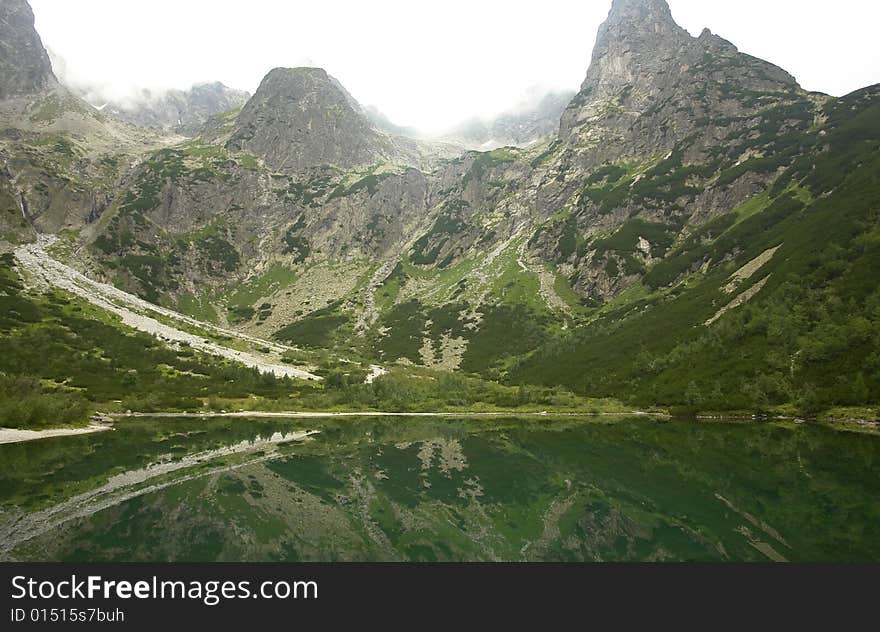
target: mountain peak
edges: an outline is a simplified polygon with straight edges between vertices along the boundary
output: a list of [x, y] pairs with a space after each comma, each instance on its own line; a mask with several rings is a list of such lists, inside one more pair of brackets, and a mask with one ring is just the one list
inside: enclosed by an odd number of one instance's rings
[[56, 83], [49, 57], [35, 28], [35, 17], [27, 0], [1, 0], [0, 5], [0, 99], [39, 93]]
[[673, 20], [670, 8], [666, 0], [614, 0], [609, 15], [609, 21], [620, 20], [640, 20], [644, 21], [659, 20]]
[[330, 81], [330, 76], [323, 68], [313, 67], [276, 67], [267, 73], [262, 82], [261, 87], [266, 86], [271, 86], [284, 83], [308, 81]]
[[796, 80], [784, 71], [766, 62], [740, 53], [734, 45], [706, 29], [698, 39], [676, 24], [666, 0], [614, 0], [608, 18], [600, 27], [590, 67], [580, 92], [562, 116], [559, 136], [588, 151], [583, 154], [586, 160], [598, 161], [620, 157], [608, 154], [612, 146], [619, 155], [644, 152], [646, 146], [668, 151], [684, 138], [707, 131], [696, 123], [701, 120], [712, 120], [737, 113], [744, 116], [753, 109], [748, 96], [760, 93], [775, 101], [799, 90]]
[[661, 66], [677, 56], [680, 51], [692, 40], [691, 36], [674, 21], [669, 6], [665, 0], [614, 0], [607, 20], [600, 26], [590, 68], [581, 90], [600, 97], [612, 97], [628, 86], [648, 82], [656, 75]]
[[266, 75], [256, 93], [245, 105], [238, 119], [237, 128], [229, 142], [231, 148], [250, 151], [260, 156], [275, 169], [299, 169], [323, 165], [331, 165], [348, 168], [372, 164], [382, 158], [384, 149], [381, 136], [372, 126], [362, 108], [340, 84], [322, 68], [275, 68]]
[[640, 35], [649, 37], [670, 36], [676, 39], [680, 38], [685, 32], [675, 21], [669, 6], [665, 0], [614, 0], [608, 16], [605, 22], [600, 28], [597, 44], [608, 43], [612, 40], [635, 37]]
[[107, 111], [123, 121], [142, 127], [170, 130], [189, 136], [197, 134], [209, 119], [217, 114], [242, 107], [251, 96], [246, 92], [230, 88], [219, 82], [198, 83], [185, 90], [171, 90], [154, 94], [148, 90], [141, 91], [140, 98], [126, 101], [111, 101], [107, 103]]
[[359, 112], [360, 106], [345, 90], [339, 82], [332, 77], [322, 68], [310, 67], [299, 67], [293, 68], [279, 67], [273, 69], [265, 76], [253, 98], [256, 103], [264, 100], [279, 99], [298, 102], [304, 108], [316, 105], [319, 101], [326, 105], [346, 105]]

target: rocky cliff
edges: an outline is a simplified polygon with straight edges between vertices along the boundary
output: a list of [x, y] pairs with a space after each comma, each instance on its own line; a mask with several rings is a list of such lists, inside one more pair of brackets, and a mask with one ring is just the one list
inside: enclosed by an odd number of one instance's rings
[[615, 0], [607, 20], [600, 28], [589, 71], [580, 91], [561, 118], [560, 139], [578, 151], [580, 159], [588, 164], [672, 150], [680, 142], [695, 134], [712, 143], [722, 140], [712, 134], [729, 119], [748, 115], [774, 102], [786, 101], [799, 94], [798, 82], [786, 72], [768, 63], [740, 53], [735, 46], [706, 30], [696, 39], [675, 23], [665, 0]]
[[130, 127], [103, 115], [57, 82], [47, 53], [35, 29], [32, 8], [23, 0], [3, 0], [0, 4], [0, 250], [8, 248], [11, 243], [33, 239], [37, 232], [79, 231], [97, 220], [114, 198], [123, 174], [146, 153], [170, 141], [152, 133]]
[[12, 97], [37, 94], [54, 86], [56, 82], [49, 57], [34, 27], [34, 15], [27, 0], [4, 0], [0, 5], [0, 100]]

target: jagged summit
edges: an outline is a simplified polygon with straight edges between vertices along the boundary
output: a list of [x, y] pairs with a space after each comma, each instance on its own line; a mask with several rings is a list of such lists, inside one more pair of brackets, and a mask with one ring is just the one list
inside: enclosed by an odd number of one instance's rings
[[666, 0], [615, 0], [607, 19], [600, 27], [589, 70], [581, 91], [588, 91], [595, 96], [612, 96], [628, 85], [652, 81], [661, 67], [676, 57], [691, 40], [690, 35], [675, 23]]
[[741, 53], [734, 45], [706, 29], [697, 39], [676, 23], [666, 0], [615, 0], [607, 19], [600, 27], [590, 66], [580, 92], [563, 114], [559, 138], [582, 150], [588, 150], [586, 158], [593, 163], [643, 153], [650, 147], [655, 151], [670, 151], [680, 141], [697, 133], [705, 133], [709, 128], [695, 122], [742, 115], [754, 110], [754, 95], [766, 94], [770, 100], [800, 91], [797, 81], [785, 71], [769, 63]]
[[660, 24], [664, 22], [676, 27], [669, 5], [665, 0], [613, 0], [606, 25], [617, 23], [629, 22], [641, 26], [650, 23]]
[[270, 167], [281, 170], [294, 170], [323, 165], [331, 165], [348, 168], [372, 164], [386, 156], [386, 143], [381, 134], [374, 129], [360, 106], [342, 87], [340, 83], [321, 68], [275, 68], [266, 75], [256, 93], [243, 108], [228, 144], [232, 149], [249, 151], [263, 158]]
[[50, 59], [35, 28], [35, 21], [33, 11], [26, 0], [1, 0], [0, 5], [0, 99], [39, 93], [53, 87], [57, 82], [52, 70]]

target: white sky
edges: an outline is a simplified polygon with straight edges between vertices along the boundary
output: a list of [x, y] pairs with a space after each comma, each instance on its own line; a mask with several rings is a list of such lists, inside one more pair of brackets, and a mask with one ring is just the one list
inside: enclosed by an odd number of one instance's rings
[[[364, 105], [375, 105], [397, 123], [436, 131], [473, 116], [488, 116], [512, 107], [532, 87], [577, 89], [585, 76], [597, 29], [608, 13], [612, 0], [359, 0], [31, 0], [44, 43], [67, 61], [69, 78], [85, 83], [99, 84], [118, 97], [132, 92], [133, 87], [185, 88], [195, 82], [216, 80], [253, 92], [272, 67], [312, 65], [325, 67]], [[696, 36], [705, 25], [749, 53], [777, 64], [794, 74], [805, 88], [840, 95], [880, 81], [880, 47], [877, 42], [880, 2], [875, 0], [669, 0], [675, 19]]]

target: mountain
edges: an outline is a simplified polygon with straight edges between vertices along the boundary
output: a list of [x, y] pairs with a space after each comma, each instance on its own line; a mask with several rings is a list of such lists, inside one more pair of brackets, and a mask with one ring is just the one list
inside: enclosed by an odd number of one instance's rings
[[146, 89], [134, 99], [116, 102], [112, 101], [101, 104], [103, 111], [131, 124], [139, 126], [176, 132], [188, 136], [196, 135], [210, 118], [221, 113], [241, 108], [251, 96], [247, 92], [230, 88], [219, 82], [195, 84], [189, 90], [171, 90], [156, 94]]
[[529, 147], [556, 135], [559, 129], [560, 118], [574, 96], [572, 92], [548, 92], [536, 101], [528, 102], [488, 120], [474, 119], [464, 123], [443, 135], [445, 139], [462, 144], [470, 148], [485, 151], [507, 146], [518, 147]]
[[[699, 38], [694, 38], [675, 23], [665, 0], [615, 0], [608, 18], [599, 31], [590, 69], [580, 91], [562, 116], [560, 138], [578, 149], [581, 158], [594, 163], [648, 153], [671, 151], [681, 142], [698, 133], [702, 143], [717, 143], [723, 140], [721, 134], [730, 124], [731, 119], [741, 119], [770, 105], [787, 103], [803, 95], [793, 76], [771, 64], [740, 53], [735, 46], [705, 29]], [[722, 125], [715, 125], [712, 116], [721, 118]]]
[[0, 100], [21, 96], [38, 94], [54, 86], [56, 82], [48, 55], [34, 27], [34, 15], [30, 6], [26, 0], [4, 0], [0, 6]]
[[240, 109], [251, 96], [247, 92], [230, 88], [219, 82], [198, 83], [185, 90], [159, 90], [141, 89], [128, 96], [107, 96], [113, 92], [112, 87], [77, 77], [63, 57], [51, 50], [47, 51], [56, 77], [63, 86], [102, 113], [135, 126], [154, 130], [161, 133], [173, 133], [189, 136], [196, 136], [211, 117], [232, 110]]
[[344, 169], [368, 165], [388, 159], [392, 154], [392, 149], [382, 136], [374, 129], [362, 111], [340, 85], [321, 69], [313, 68], [277, 69], [273, 70], [265, 77], [256, 93], [243, 108], [227, 147], [236, 150], [249, 151], [266, 161], [267, 165], [279, 170], [296, 170], [323, 165], [334, 165]]
[[[93, 276], [168, 307], [300, 347], [306, 353], [412, 370], [412, 366], [465, 373], [509, 385], [563, 386], [573, 393], [617, 398], [634, 405], [719, 410], [811, 410], [880, 403], [880, 317], [877, 282], [878, 232], [880, 89], [874, 86], [839, 99], [803, 90], [791, 75], [707, 31], [694, 38], [676, 24], [664, 0], [615, 0], [598, 36], [590, 67], [580, 91], [562, 110], [562, 98], [545, 105], [561, 112], [556, 135], [536, 145], [459, 153], [381, 130], [340, 83], [318, 68], [274, 69], [242, 109], [214, 115], [199, 135], [182, 144], [144, 150], [100, 181], [106, 197], [95, 217], [70, 212], [62, 222], [37, 224], [43, 230], [63, 225], [70, 245], [67, 261]], [[19, 170], [40, 139], [24, 137], [4, 150]], [[87, 189], [100, 180], [86, 172], [76, 182]], [[36, 195], [39, 173], [31, 170], [28, 195]], [[504, 135], [539, 129], [509, 124]], [[78, 161], [70, 160], [64, 174], [78, 173]], [[42, 200], [61, 196], [54, 184]]]
[[384, 113], [374, 106], [368, 106], [363, 109], [367, 117], [376, 128], [389, 134], [417, 139], [425, 137], [418, 129], [411, 127], [399, 126], [389, 119]]

